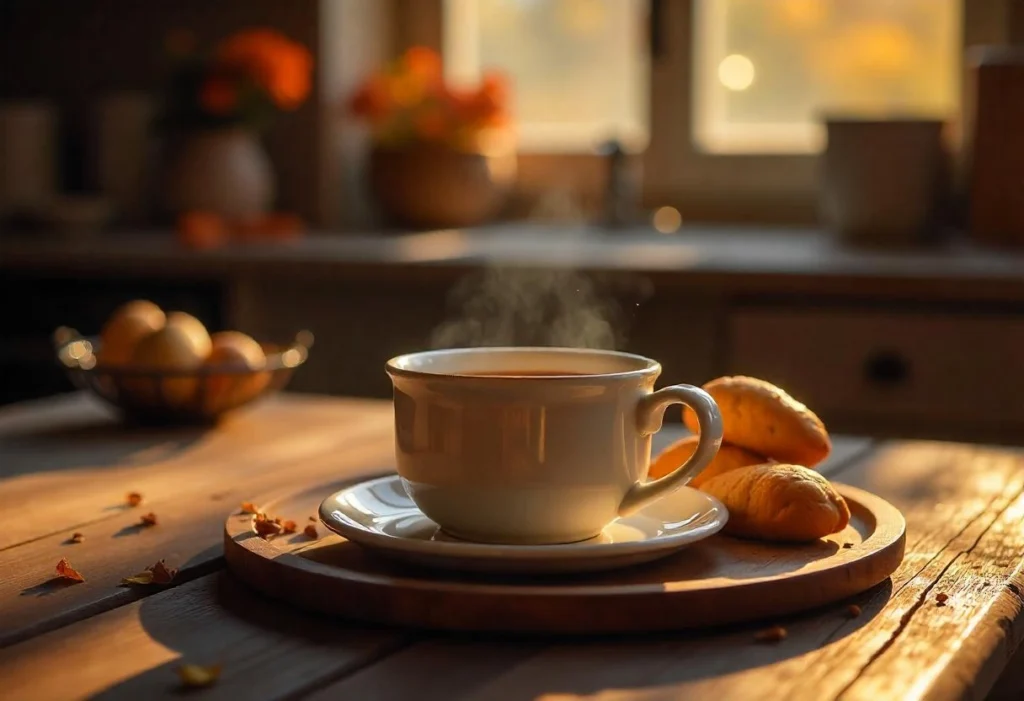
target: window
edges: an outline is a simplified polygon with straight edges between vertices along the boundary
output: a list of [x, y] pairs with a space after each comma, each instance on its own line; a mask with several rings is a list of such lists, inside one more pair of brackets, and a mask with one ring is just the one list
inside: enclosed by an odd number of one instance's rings
[[598, 142], [614, 138], [636, 150], [643, 150], [647, 142], [649, 65], [646, 44], [647, 0], [446, 0], [443, 7], [443, 48], [448, 79], [475, 83], [484, 69], [499, 69], [509, 77], [515, 89], [515, 113], [522, 150], [537, 152], [590, 151]]
[[710, 153], [810, 153], [820, 150], [824, 142], [820, 119], [823, 114], [836, 113], [875, 116], [899, 114], [946, 119], [957, 114], [961, 56], [960, 19], [961, 0], [709, 0], [698, 0], [695, 6], [693, 112], [693, 137], [697, 148]]
[[[643, 149], [644, 203], [651, 209], [668, 204], [680, 210], [684, 221], [814, 222], [817, 216], [817, 154], [825, 144], [821, 118], [829, 114], [936, 116], [960, 124], [965, 45], [1008, 42], [1012, 26], [1024, 26], [1013, 13], [1012, 0], [414, 0], [417, 8], [436, 1], [436, 28], [450, 78], [472, 80], [487, 68], [501, 69], [514, 80], [521, 149], [529, 157], [544, 157], [542, 173], [550, 182], [566, 183], [599, 199], [604, 165], [594, 158], [592, 177], [583, 174], [584, 157], [597, 142], [615, 136], [634, 149]], [[544, 154], [577, 155], [560, 161]]]

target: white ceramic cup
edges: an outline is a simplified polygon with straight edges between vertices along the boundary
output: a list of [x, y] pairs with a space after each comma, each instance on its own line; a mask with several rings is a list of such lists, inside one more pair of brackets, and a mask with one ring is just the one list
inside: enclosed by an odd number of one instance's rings
[[[722, 421], [716, 404], [705, 391], [685, 384], [653, 390], [662, 367], [656, 361], [635, 355], [608, 351], [550, 348], [479, 348], [421, 352], [397, 357], [386, 363], [394, 388], [397, 469], [409, 495], [425, 514], [453, 536], [479, 542], [537, 544], [575, 542], [593, 537], [618, 516], [628, 514], [686, 484], [714, 458], [722, 439]], [[700, 440], [692, 457], [668, 476], [647, 482], [652, 434], [659, 430], [666, 407], [683, 403], [693, 409], [700, 420]], [[558, 374], [530, 376], [530, 371]], [[521, 376], [492, 375], [518, 372]]]

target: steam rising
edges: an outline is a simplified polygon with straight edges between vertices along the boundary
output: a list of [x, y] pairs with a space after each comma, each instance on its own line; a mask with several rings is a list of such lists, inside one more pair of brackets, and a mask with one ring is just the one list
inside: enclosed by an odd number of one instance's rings
[[628, 324], [628, 316], [612, 294], [611, 286], [571, 271], [492, 268], [462, 280], [453, 291], [449, 302], [455, 310], [452, 320], [443, 323], [431, 335], [432, 348], [496, 346], [553, 346], [600, 349], [613, 349], [624, 345]]

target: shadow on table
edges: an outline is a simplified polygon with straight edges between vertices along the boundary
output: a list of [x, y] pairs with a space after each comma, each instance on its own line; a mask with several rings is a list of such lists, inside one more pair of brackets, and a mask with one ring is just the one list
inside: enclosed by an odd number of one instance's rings
[[200, 426], [144, 427], [128, 427], [109, 418], [90, 413], [80, 419], [73, 419], [58, 425], [0, 437], [0, 480], [25, 474], [71, 470], [83, 468], [101, 469], [143, 461], [148, 464], [168, 459], [185, 450], [203, 438], [208, 429]]
[[[182, 664], [223, 665], [223, 673], [216, 685], [217, 698], [246, 698], [283, 697], [316, 685], [317, 678], [310, 671], [320, 669], [326, 674], [336, 674], [331, 664], [343, 664], [345, 657], [378, 657], [391, 646], [409, 637], [398, 631], [341, 621], [302, 612], [258, 594], [224, 571], [220, 571], [147, 598], [141, 602], [138, 615], [145, 632], [155, 641], [175, 654], [176, 658], [135, 675], [90, 697], [96, 699], [141, 699], [182, 691], [176, 669]], [[192, 558], [197, 561], [207, 559], [207, 552]]]
[[[148, 698], [158, 691], [169, 692], [178, 688], [176, 669], [181, 663], [224, 664], [224, 674], [217, 684], [217, 694], [225, 696], [285, 695], [321, 688], [344, 675], [328, 661], [330, 655], [355, 656], [374, 663], [342, 681], [339, 691], [347, 691], [350, 681], [357, 690], [376, 691], [384, 676], [404, 674], [403, 647], [413, 657], [429, 654], [433, 668], [453, 671], [422, 682], [432, 688], [423, 698], [440, 699], [467, 693], [475, 684], [491, 684], [496, 676], [514, 677], [514, 689], [530, 700], [545, 693], [596, 694], [611, 688], [654, 689], [737, 673], [796, 658], [845, 638], [870, 622], [890, 598], [893, 585], [888, 581], [847, 601], [801, 615], [754, 624], [691, 632], [604, 636], [572, 636], [436, 634], [380, 627], [305, 613], [257, 593], [224, 571], [186, 584], [142, 601], [139, 614], [142, 625], [150, 637], [177, 655], [175, 659], [145, 671], [97, 694], [94, 699]], [[754, 633], [777, 623], [790, 631], [786, 639], [776, 643], [757, 643]], [[846, 610], [851, 603], [861, 607], [861, 614], [852, 619]], [[531, 661], [543, 656], [536, 675], [531, 672]], [[273, 669], [265, 669], [260, 660], [272, 660]]]

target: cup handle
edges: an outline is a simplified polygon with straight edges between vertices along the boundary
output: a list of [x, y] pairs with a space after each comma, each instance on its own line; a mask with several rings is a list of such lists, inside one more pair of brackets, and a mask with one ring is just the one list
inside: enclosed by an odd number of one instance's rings
[[664, 412], [671, 405], [682, 404], [693, 410], [697, 415], [699, 427], [698, 444], [693, 454], [686, 462], [664, 477], [650, 482], [638, 482], [630, 488], [619, 507], [619, 516], [625, 516], [686, 484], [710, 463], [717, 453], [722, 441], [723, 427], [720, 412], [713, 398], [702, 389], [688, 385], [674, 385], [663, 388], [641, 398], [638, 402], [636, 414], [638, 431], [643, 435], [655, 434], [661, 428]]

